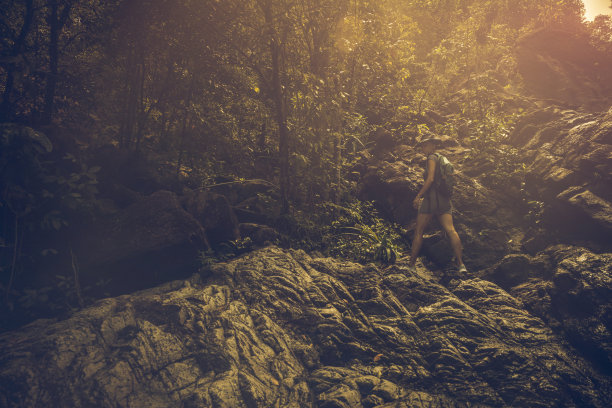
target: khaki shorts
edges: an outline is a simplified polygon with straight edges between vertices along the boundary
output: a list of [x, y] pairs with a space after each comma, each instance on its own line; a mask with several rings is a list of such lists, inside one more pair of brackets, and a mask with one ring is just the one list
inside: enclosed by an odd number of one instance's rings
[[452, 205], [450, 197], [447, 197], [441, 194], [436, 192], [432, 186], [425, 195], [418, 210], [418, 214], [430, 214], [439, 215], [449, 213], [447, 214], [452, 214]]

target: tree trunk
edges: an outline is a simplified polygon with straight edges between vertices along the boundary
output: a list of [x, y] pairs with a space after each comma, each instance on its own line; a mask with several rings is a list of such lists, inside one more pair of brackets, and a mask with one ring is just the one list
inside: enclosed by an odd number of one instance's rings
[[335, 188], [333, 192], [333, 200], [334, 204], [339, 204], [342, 193], [341, 189], [342, 173], [341, 171], [342, 167], [342, 145], [341, 134], [337, 133], [334, 137], [334, 151], [335, 177]]
[[[0, 107], [0, 111], [2, 116], [0, 119], [4, 121], [12, 121], [13, 109], [11, 103], [11, 95], [14, 87], [15, 73], [15, 67], [10, 65], [7, 69], [7, 75], [3, 95], [2, 104]], [[29, 33], [34, 14], [33, 0], [25, 0], [26, 10], [24, 16], [24, 21], [19, 35], [15, 42], [11, 51], [11, 57], [17, 57], [20, 55], [23, 45], [28, 34]]]
[[137, 102], [138, 102], [138, 84], [140, 68], [137, 60], [136, 51], [138, 47], [138, 43], [131, 43], [126, 60], [126, 76], [125, 91], [124, 106], [123, 110], [124, 114], [122, 120], [120, 130], [120, 148], [126, 149], [130, 149], [133, 143], [135, 126]]
[[146, 68], [144, 52], [141, 52], [140, 57], [140, 68], [138, 72], [139, 76], [138, 93], [138, 108], [136, 124], [136, 141], [135, 150], [140, 150], [140, 146], [143, 133], [148, 113], [145, 109], [144, 104], [144, 99], [146, 75]]
[[51, 122], [54, 112], [54, 100], [58, 77], [59, 53], [59, 37], [71, 10], [71, 4], [66, 4], [60, 14], [59, 9], [58, 0], [50, 0], [47, 20], [49, 27], [49, 70], [46, 85], [44, 101], [44, 107], [42, 119], [43, 123], [47, 124]]
[[178, 152], [176, 172], [177, 182], [180, 182], [180, 177], [181, 169], [183, 162], [183, 158], [185, 151], [185, 143], [189, 130], [191, 127], [192, 116], [191, 115], [191, 102], [193, 94], [193, 90], [195, 85], [195, 80], [196, 78], [194, 74], [191, 79], [188, 93], [185, 102], [185, 110], [182, 123], [182, 128], [181, 133], [179, 139]]
[[279, 54], [277, 45], [272, 45], [273, 61], [273, 71], [274, 97], [279, 133], [279, 153], [280, 175], [281, 213], [286, 214], [289, 210], [288, 194], [289, 182], [289, 162], [288, 131], [286, 121], [286, 112], [284, 104], [281, 86], [279, 67]]
[[289, 211], [289, 201], [288, 197], [289, 185], [289, 134], [287, 126], [285, 101], [283, 94], [281, 75], [281, 44], [277, 34], [274, 28], [274, 20], [272, 14], [272, 5], [270, 1], [266, 1], [263, 5], [265, 19], [270, 31], [270, 40], [269, 44], [271, 56], [272, 68], [272, 96], [279, 135], [279, 158], [280, 176], [281, 214], [287, 214]]

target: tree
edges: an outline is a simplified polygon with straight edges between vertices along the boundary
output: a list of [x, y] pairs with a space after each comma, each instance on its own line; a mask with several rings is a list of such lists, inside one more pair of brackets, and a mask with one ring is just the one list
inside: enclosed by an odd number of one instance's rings
[[[3, 27], [7, 27], [16, 26], [15, 21], [20, 27], [16, 39], [13, 33], [3, 32], [5, 38], [11, 38], [12, 44], [8, 53], [3, 59], [3, 64], [5, 68], [5, 75], [4, 90], [2, 100], [0, 107], [0, 120], [7, 121], [11, 120], [13, 116], [13, 112], [12, 99], [15, 86], [16, 76], [19, 75], [18, 69], [24, 62], [23, 54], [26, 44], [27, 38], [30, 34], [34, 19], [34, 0], [26, 0], [23, 4], [23, 17], [12, 16], [8, 13], [4, 16], [9, 17], [4, 22]], [[19, 13], [20, 7], [12, 8], [13, 13]], [[10, 9], [2, 6], [2, 10], [12, 10]]]

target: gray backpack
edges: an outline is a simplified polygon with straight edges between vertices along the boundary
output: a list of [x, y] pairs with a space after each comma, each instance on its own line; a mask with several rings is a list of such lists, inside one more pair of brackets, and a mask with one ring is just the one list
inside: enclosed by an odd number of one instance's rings
[[452, 197], [453, 191], [455, 184], [454, 167], [446, 157], [437, 153], [438, 159], [436, 169], [436, 175], [434, 181], [434, 185], [438, 193], [447, 197]]

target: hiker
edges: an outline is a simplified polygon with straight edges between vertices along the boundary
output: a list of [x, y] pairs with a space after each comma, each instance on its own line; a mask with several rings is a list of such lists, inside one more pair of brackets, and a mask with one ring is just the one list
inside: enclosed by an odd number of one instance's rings
[[436, 178], [441, 176], [435, 172], [440, 168], [438, 165], [441, 156], [436, 153], [437, 146], [441, 140], [433, 135], [427, 137], [416, 145], [427, 157], [424, 176], [425, 182], [413, 202], [414, 209], [418, 209], [417, 219], [409, 264], [409, 268], [414, 271], [417, 256], [422, 246], [424, 230], [435, 214], [449, 238], [452, 247], [459, 272], [468, 272], [462, 260], [462, 246], [461, 241], [453, 225], [452, 212], [452, 206], [450, 195], [442, 194], [436, 187]]

